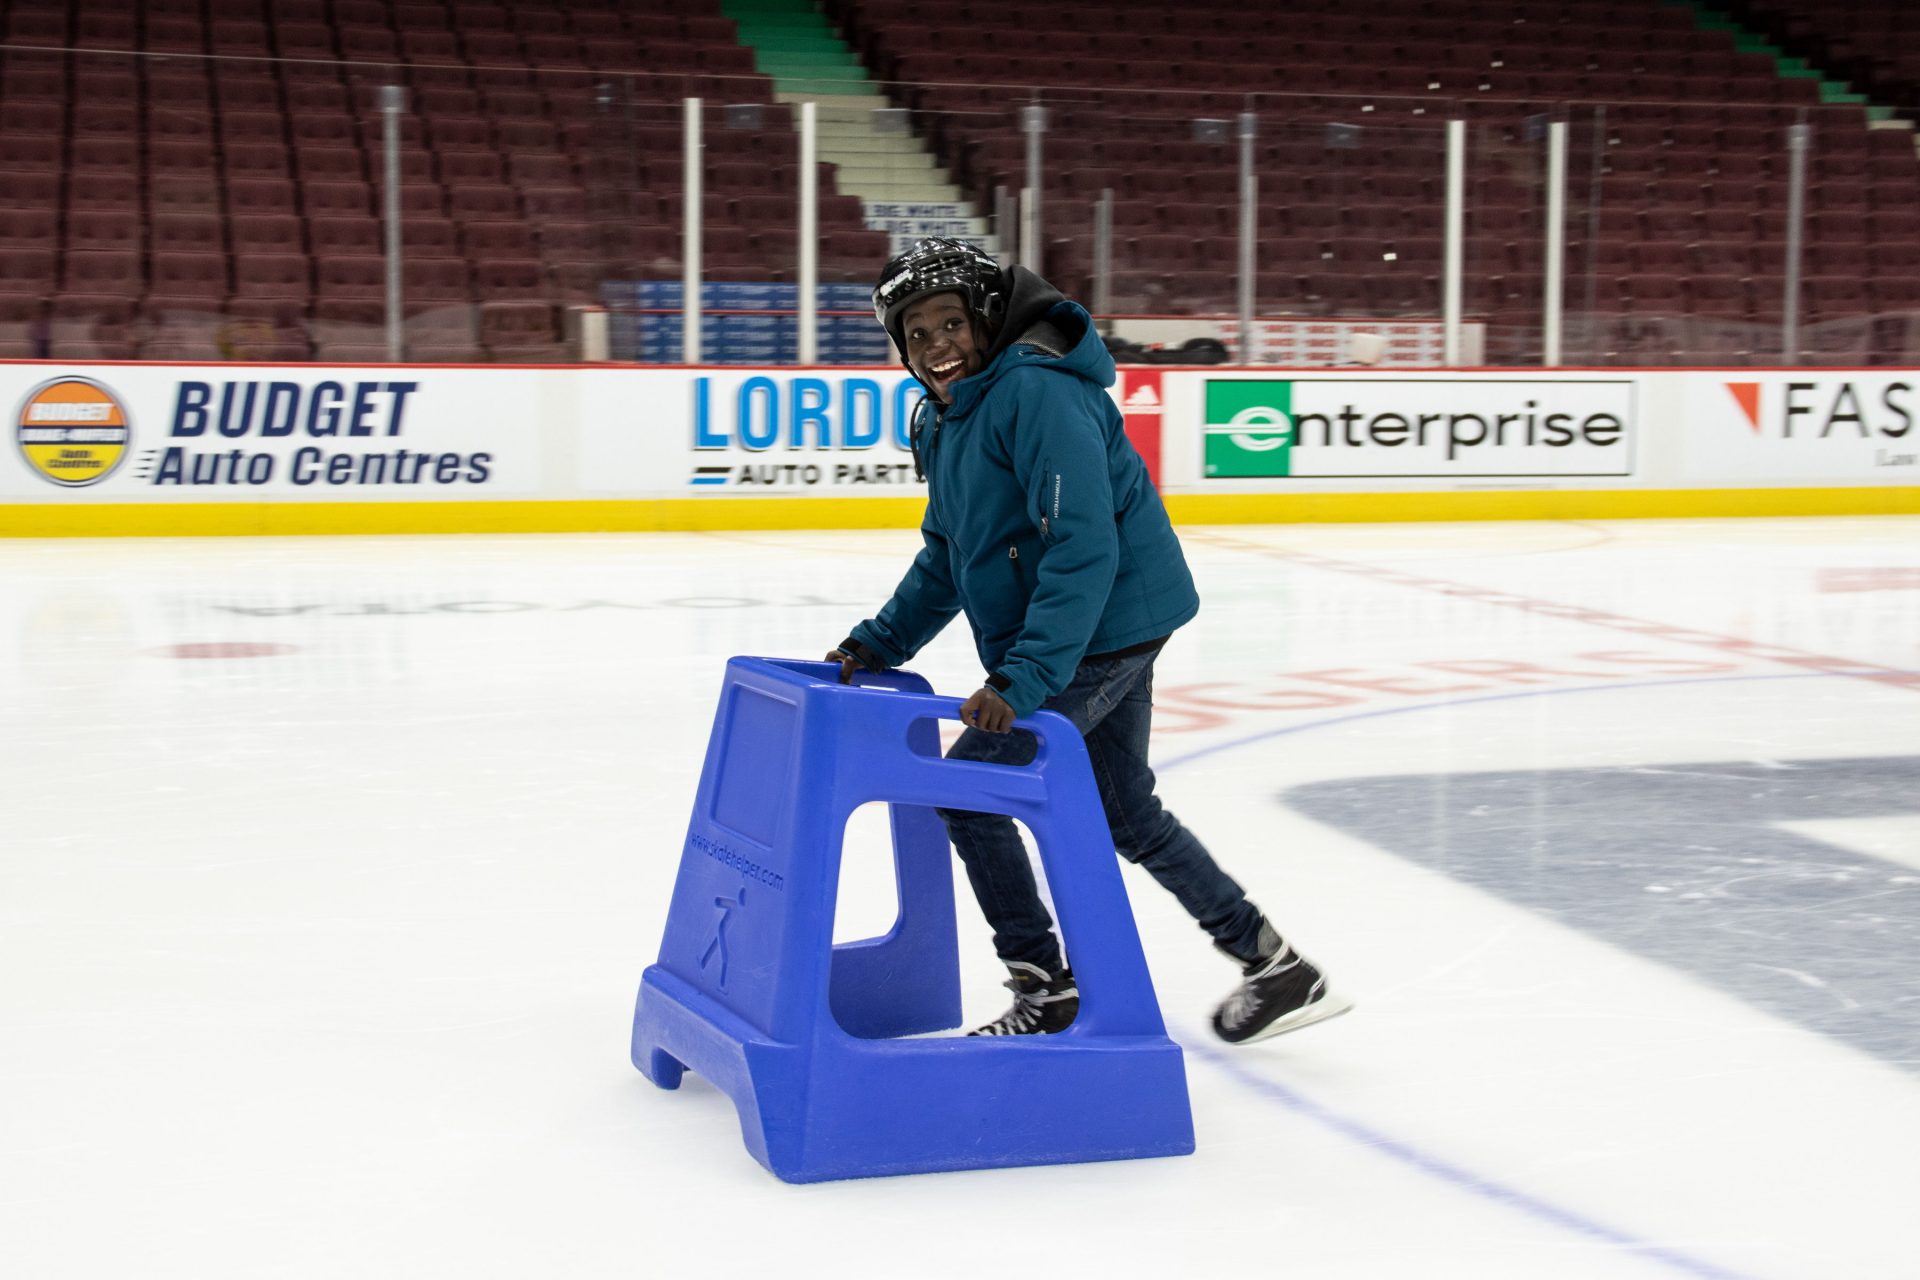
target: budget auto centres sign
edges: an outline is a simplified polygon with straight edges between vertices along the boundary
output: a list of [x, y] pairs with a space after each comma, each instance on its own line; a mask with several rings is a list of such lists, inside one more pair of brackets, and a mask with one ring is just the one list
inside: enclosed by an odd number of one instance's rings
[[1211, 482], [1329, 478], [1623, 477], [1633, 475], [1637, 414], [1635, 381], [1626, 378], [1539, 380], [1398, 377], [1361, 379], [1267, 378], [1207, 378], [1201, 393], [1201, 474]]
[[1750, 376], [1698, 374], [1687, 383], [1685, 473], [1688, 480], [1729, 478], [1778, 481], [1865, 480], [1894, 484], [1920, 484], [1920, 376], [1913, 371], [1803, 370]]
[[0, 467], [0, 499], [76, 502], [227, 502], [308, 497], [317, 500], [468, 500], [531, 495], [539, 483], [540, 434], [528, 426], [540, 412], [539, 389], [508, 371], [487, 370], [451, 375], [432, 370], [231, 365], [197, 369], [156, 363], [74, 368], [16, 365], [0, 367], [0, 403], [10, 404], [14, 465]]

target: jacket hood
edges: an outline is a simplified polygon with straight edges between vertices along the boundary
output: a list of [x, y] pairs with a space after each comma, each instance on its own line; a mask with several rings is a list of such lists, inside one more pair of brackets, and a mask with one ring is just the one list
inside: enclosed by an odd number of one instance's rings
[[987, 352], [982, 372], [955, 384], [953, 409], [965, 411], [1001, 376], [1015, 367], [1038, 364], [1083, 378], [1103, 388], [1113, 386], [1117, 376], [1115, 363], [1095, 328], [1089, 313], [1039, 276], [1024, 268], [1011, 268], [1012, 283], [1006, 317]]
[[1064, 295], [1046, 280], [1024, 267], [1016, 266], [1008, 270], [1009, 289], [1003, 315], [993, 342], [985, 353], [984, 364], [990, 366], [1000, 354], [1016, 344], [1029, 329], [1048, 318], [1049, 313], [1055, 305], [1066, 300]]

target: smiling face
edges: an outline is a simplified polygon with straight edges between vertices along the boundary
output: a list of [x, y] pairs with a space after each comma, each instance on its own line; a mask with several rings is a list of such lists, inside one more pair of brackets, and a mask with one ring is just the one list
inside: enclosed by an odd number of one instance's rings
[[958, 379], [980, 371], [985, 363], [972, 320], [960, 293], [949, 292], [929, 296], [910, 305], [901, 317], [908, 365], [936, 399], [951, 404], [951, 385]]

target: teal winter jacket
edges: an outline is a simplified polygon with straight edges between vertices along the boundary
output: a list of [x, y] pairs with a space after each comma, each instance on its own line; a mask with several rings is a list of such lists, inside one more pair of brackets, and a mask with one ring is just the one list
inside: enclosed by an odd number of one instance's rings
[[958, 612], [965, 611], [989, 679], [1020, 717], [1031, 715], [1045, 699], [1063, 690], [1084, 657], [1126, 650], [1166, 636], [1197, 614], [1199, 598], [1170, 521], [1106, 389], [1115, 382], [1115, 366], [1086, 312], [1030, 272], [1015, 267], [1007, 318], [981, 372], [953, 383], [951, 404], [923, 403], [917, 422], [920, 458], [929, 484], [922, 549], [880, 614], [854, 628], [851, 638], [894, 667], [911, 659]]

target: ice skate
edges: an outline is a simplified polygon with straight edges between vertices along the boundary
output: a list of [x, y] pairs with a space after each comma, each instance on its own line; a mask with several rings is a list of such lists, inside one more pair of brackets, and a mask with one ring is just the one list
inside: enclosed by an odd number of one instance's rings
[[1323, 974], [1267, 926], [1262, 926], [1262, 955], [1244, 965], [1242, 983], [1213, 1013], [1212, 1026], [1219, 1038], [1230, 1043], [1245, 1043], [1274, 1036], [1335, 1017], [1352, 1009], [1352, 1001], [1329, 991]]
[[1024, 962], [1007, 962], [1012, 977], [1004, 984], [1016, 994], [1013, 1006], [999, 1018], [969, 1033], [973, 1036], [995, 1036], [1057, 1033], [1070, 1025], [1077, 1014], [1078, 995], [1070, 967], [1052, 975], [1039, 966]]

